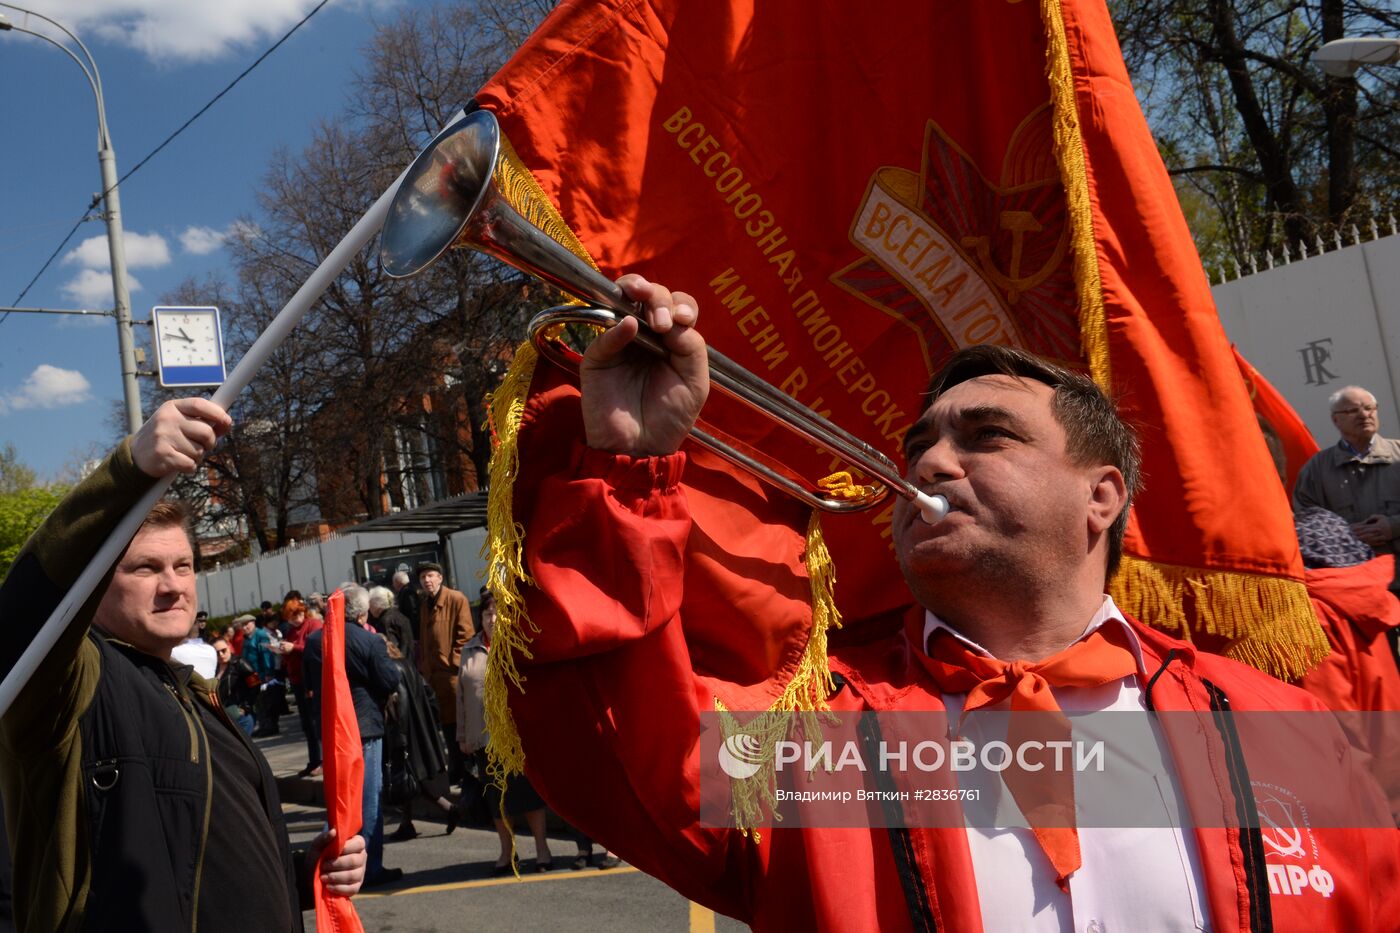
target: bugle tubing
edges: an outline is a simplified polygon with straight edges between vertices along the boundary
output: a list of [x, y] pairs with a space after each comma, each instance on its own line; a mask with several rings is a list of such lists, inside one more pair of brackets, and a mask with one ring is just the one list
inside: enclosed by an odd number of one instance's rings
[[[587, 306], [566, 306], [541, 313], [531, 323], [531, 337], [543, 353], [559, 365], [576, 366], [578, 355], [554, 337], [561, 327], [575, 323], [609, 328], [624, 314], [641, 318], [639, 307], [625, 296], [620, 288], [559, 240], [572, 237], [528, 191], [519, 168], [503, 157], [500, 127], [491, 112], [478, 110], [448, 125], [412, 163], [390, 209], [381, 238], [381, 263], [389, 276], [404, 277], [419, 273], [450, 249], [467, 248], [485, 252], [582, 300]], [[745, 369], [714, 348], [707, 347], [711, 380], [715, 387], [875, 480], [877, 484], [834, 492], [801, 480], [795, 470], [754, 456], [698, 424], [691, 432], [693, 440], [734, 464], [816, 508], [836, 512], [863, 510], [882, 500], [891, 491], [916, 504], [926, 522], [939, 521], [949, 509], [944, 497], [927, 495], [905, 479], [893, 460]], [[664, 357], [666, 351], [644, 321], [636, 343]]]

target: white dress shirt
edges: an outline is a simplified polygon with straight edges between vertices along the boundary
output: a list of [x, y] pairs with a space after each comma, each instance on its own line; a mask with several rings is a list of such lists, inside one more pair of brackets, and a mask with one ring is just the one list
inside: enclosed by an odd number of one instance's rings
[[[1186, 810], [1174, 764], [1160, 731], [1153, 727], [1159, 759], [1142, 762], [1142, 780], [1153, 780], [1152, 772], [1167, 775], [1172, 786], [1158, 786], [1163, 810], [1157, 827], [1079, 828], [1078, 833], [1083, 865], [1068, 878], [1069, 892], [1059, 889], [1054, 868], [1029, 829], [1017, 827], [994, 829], [967, 824], [967, 835], [985, 930], [1057, 933], [1123, 933], [1127, 931], [1189, 931], [1209, 929], [1199, 855], [1193, 833], [1179, 825], [1179, 815]], [[1142, 686], [1151, 672], [1146, 672], [1140, 642], [1109, 596], [1076, 642], [1107, 623], [1121, 624], [1137, 660], [1138, 674], [1091, 689], [1051, 687], [1056, 702], [1067, 714], [1107, 711], [1145, 711]], [[978, 653], [993, 655], [927, 612], [923, 643], [925, 650], [934, 631], [944, 630]], [[962, 714], [964, 694], [942, 694], [951, 722]]]
[[189, 665], [202, 677], [207, 680], [216, 679], [218, 656], [215, 647], [198, 638], [191, 638], [172, 648], [172, 657], [176, 662]]

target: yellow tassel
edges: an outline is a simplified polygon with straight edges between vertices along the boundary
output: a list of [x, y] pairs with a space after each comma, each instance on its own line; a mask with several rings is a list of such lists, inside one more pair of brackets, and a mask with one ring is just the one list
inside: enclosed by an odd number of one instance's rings
[[501, 135], [501, 147], [493, 178], [498, 190], [511, 206], [526, 219], [581, 258], [596, 266], [582, 244], [529, 170], [523, 163], [506, 137]]
[[[528, 646], [537, 628], [529, 618], [521, 589], [535, 585], [523, 564], [523, 528], [513, 516], [513, 487], [519, 464], [518, 435], [529, 388], [538, 359], [534, 345], [528, 341], [518, 349], [508, 373], [489, 401], [493, 423], [497, 426], [496, 446], [489, 469], [488, 534], [481, 555], [488, 560], [487, 583], [496, 599], [497, 616], [483, 689], [488, 739], [488, 775], [504, 791], [508, 776], [523, 773], [525, 754], [509, 705], [510, 689], [523, 692], [524, 677], [517, 668], [516, 656], [532, 657]], [[770, 732], [788, 726], [787, 713], [827, 710], [826, 699], [834, 689], [827, 658], [827, 631], [841, 623], [834, 596], [834, 567], [823, 537], [817, 512], [809, 520], [804, 558], [811, 583], [813, 627], [794, 675], [770, 709], [768, 717], [757, 727]], [[504, 136], [497, 164], [497, 186], [515, 209], [591, 265], [593, 260]], [[734, 799], [739, 826], [751, 828], [758, 822], [760, 798], [773, 805], [771, 784], [766, 792], [752, 790]], [[834, 489], [858, 495], [863, 491], [847, 476], [844, 483], [833, 478]], [[804, 729], [820, 730], [813, 716], [803, 715]], [[763, 744], [771, 757], [774, 741]], [[728, 716], [717, 698], [716, 709]]]
[[872, 495], [875, 490], [874, 486], [856, 484], [851, 473], [842, 471], [830, 475], [818, 481], [817, 486], [833, 498], [843, 500], [857, 499]]
[[523, 527], [513, 519], [513, 484], [518, 471], [518, 436], [527, 395], [538, 357], [533, 344], [527, 341], [519, 347], [502, 383], [489, 398], [493, 421], [497, 426], [497, 444], [489, 467], [488, 532], [482, 555], [488, 562], [487, 583], [496, 600], [497, 617], [487, 664], [483, 693], [488, 736], [488, 773], [503, 791], [508, 775], [523, 773], [524, 753], [509, 705], [509, 686], [521, 690], [523, 678], [516, 665], [516, 654], [531, 657], [525, 626], [537, 631], [527, 615], [521, 587], [534, 585], [523, 564]]
[[1060, 0], [1042, 0], [1041, 11], [1047, 38], [1047, 77], [1052, 101], [1054, 149], [1066, 194], [1080, 319], [1081, 346], [1093, 379], [1105, 392], [1111, 388], [1111, 368], [1101, 281], [1095, 242], [1086, 161]]
[[1188, 641], [1195, 634], [1208, 634], [1228, 641], [1224, 654], [1284, 680], [1295, 680], [1328, 655], [1329, 647], [1302, 582], [1264, 575], [1184, 567], [1151, 562], [1125, 555], [1121, 567], [1109, 586], [1114, 602], [1124, 611]]
[[[516, 655], [531, 658], [529, 632], [539, 630], [529, 618], [521, 589], [534, 585], [523, 564], [523, 528], [513, 516], [513, 491], [519, 463], [518, 434], [539, 353], [529, 340], [518, 347], [506, 376], [489, 398], [492, 422], [496, 427], [495, 447], [489, 468], [488, 533], [481, 555], [488, 560], [487, 583], [496, 599], [497, 617], [483, 688], [488, 740], [488, 774], [504, 793], [508, 776], [523, 773], [525, 754], [509, 705], [510, 688], [522, 692], [524, 678], [517, 668]], [[518, 213], [596, 268], [582, 244], [503, 134], [495, 174], [498, 191]]]
[[806, 648], [791, 681], [767, 711], [742, 726], [718, 698], [714, 701], [723, 739], [742, 734], [753, 736], [760, 751], [759, 769], [751, 778], [731, 780], [731, 809], [736, 827], [756, 842], [762, 839], [755, 827], [762, 820], [765, 805], [777, 820], [773, 761], [776, 744], [795, 726], [815, 743], [820, 741], [821, 725], [818, 713], [830, 710], [826, 699], [835, 691], [828, 658], [828, 632], [831, 627], [840, 627], [840, 614], [834, 599], [835, 569], [822, 532], [819, 513], [814, 511], [809, 520], [804, 558], [810, 581], [812, 624]]
[[773, 708], [742, 724], [717, 697], [714, 708], [718, 715], [722, 739], [727, 742], [735, 736], [742, 735], [753, 737], [746, 747], [759, 750], [757, 758], [750, 757], [759, 767], [751, 777], [740, 779], [731, 778], [731, 812], [736, 828], [755, 843], [761, 842], [763, 836], [754, 826], [763, 821], [765, 810], [772, 815], [774, 822], [781, 822], [781, 814], [777, 811], [775, 754], [778, 742], [803, 737], [814, 745], [820, 745], [822, 730], [821, 719], [835, 720], [830, 712], [819, 713], [812, 710], [780, 710]]
[[834, 563], [824, 540], [819, 512], [813, 511], [809, 518], [804, 559], [810, 581], [812, 625], [806, 649], [793, 679], [772, 708], [784, 710], [827, 710], [826, 699], [835, 689], [828, 663], [828, 630], [833, 627], [840, 627], [841, 619], [834, 597], [835, 572]]

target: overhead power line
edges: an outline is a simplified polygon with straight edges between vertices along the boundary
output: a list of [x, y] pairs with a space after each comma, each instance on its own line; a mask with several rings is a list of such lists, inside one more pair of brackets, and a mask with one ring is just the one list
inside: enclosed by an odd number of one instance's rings
[[299, 29], [325, 6], [331, 0], [322, 0], [275, 43], [264, 52], [199, 110], [123, 175], [113, 187], [118, 186], [142, 167], [200, 117], [284, 43]]
[[[62, 251], [83, 223], [90, 218], [89, 211], [101, 203], [107, 194], [133, 175], [187, 129], [265, 60], [324, 7], [331, 1], [321, 0], [309, 12], [203, 106], [124, 174], [111, 187], [94, 196], [88, 208], [38, 271], [14, 300], [12, 304], [17, 306]], [[0, 317], [0, 325], [10, 316], [8, 312]]]
[[[62, 251], [80, 227], [82, 223], [89, 219], [89, 214], [85, 211], [83, 215], [78, 219], [65, 237], [47, 259], [43, 265], [14, 300], [12, 304], [18, 306], [32, 287]], [[0, 319], [0, 324], [4, 323], [11, 314], [7, 311]]]

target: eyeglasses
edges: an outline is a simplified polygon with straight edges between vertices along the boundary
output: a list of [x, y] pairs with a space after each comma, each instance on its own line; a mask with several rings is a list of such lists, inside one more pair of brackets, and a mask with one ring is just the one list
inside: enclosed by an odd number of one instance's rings
[[1333, 411], [1333, 415], [1353, 416], [1359, 414], [1369, 414], [1377, 412], [1378, 406], [1374, 404], [1366, 405]]

